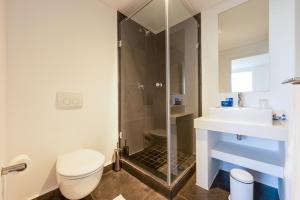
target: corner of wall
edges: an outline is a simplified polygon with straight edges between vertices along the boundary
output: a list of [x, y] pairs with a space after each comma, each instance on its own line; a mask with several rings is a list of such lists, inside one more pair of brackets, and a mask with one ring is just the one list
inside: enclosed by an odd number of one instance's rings
[[[0, 170], [1, 172], [1, 167], [4, 165], [6, 157], [6, 103], [6, 84], [7, 64], [7, 51], [6, 46], [7, 48], [6, 31], [6, 0], [0, 0]], [[0, 200], [4, 200], [4, 191], [1, 190], [5, 187], [1, 185], [3, 184], [2, 177], [0, 177]]]

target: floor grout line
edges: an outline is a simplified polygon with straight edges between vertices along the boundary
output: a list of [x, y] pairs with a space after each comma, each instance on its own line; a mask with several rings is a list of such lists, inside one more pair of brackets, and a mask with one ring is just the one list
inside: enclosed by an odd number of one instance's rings
[[91, 196], [92, 200], [96, 200], [94, 197], [92, 193], [89, 195]]

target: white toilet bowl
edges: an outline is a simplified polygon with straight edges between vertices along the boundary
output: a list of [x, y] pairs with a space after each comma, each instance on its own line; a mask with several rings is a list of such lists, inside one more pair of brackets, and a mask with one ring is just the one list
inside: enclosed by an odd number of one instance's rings
[[97, 186], [100, 181], [102, 176], [105, 159], [104, 155], [99, 152], [93, 150], [87, 149], [83, 149], [77, 151], [66, 154], [58, 157], [56, 165], [57, 182], [60, 190], [64, 197], [71, 200], [76, 200], [81, 199], [89, 195]]

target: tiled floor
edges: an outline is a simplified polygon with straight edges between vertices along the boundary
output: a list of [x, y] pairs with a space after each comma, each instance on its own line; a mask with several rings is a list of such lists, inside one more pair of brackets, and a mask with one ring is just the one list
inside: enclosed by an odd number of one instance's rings
[[[167, 178], [167, 148], [159, 145], [153, 145], [141, 151], [129, 156], [127, 159], [135, 164], [136, 164], [144, 169], [149, 171], [158, 177], [159, 177], [164, 180], [168, 179]], [[172, 174], [174, 179], [177, 176], [187, 168], [192, 165], [195, 161], [195, 156], [193, 155], [189, 155], [181, 152], [177, 152], [177, 156], [173, 156], [175, 157], [172, 161]]]
[[[110, 172], [105, 174], [102, 179], [100, 184], [92, 194], [95, 200], [112, 200], [120, 194], [127, 200], [166, 200], [166, 198], [156, 192], [141, 182], [137, 179], [126, 172], [123, 170], [119, 172]], [[175, 198], [175, 200], [195, 200], [227, 200], [228, 195], [229, 193], [225, 191], [218, 188], [213, 189], [209, 192], [200, 188], [195, 185], [195, 174], [182, 189], [179, 193]]]
[[[91, 195], [82, 200], [112, 200], [121, 194], [126, 200], [167, 200], [167, 199], [125, 171], [123, 170], [119, 172], [110, 171], [102, 176], [101, 182]], [[228, 173], [221, 171], [217, 177], [215, 181], [211, 190], [207, 191], [195, 185], [196, 179], [194, 174], [191, 178], [179, 192], [173, 200], [227, 200], [230, 193], [226, 191], [229, 190], [229, 184]], [[276, 189], [257, 183], [256, 183], [254, 188], [255, 192], [254, 200], [279, 200], [278, 194]], [[55, 192], [52, 192], [34, 200], [66, 200], [60, 193], [57, 189]]]

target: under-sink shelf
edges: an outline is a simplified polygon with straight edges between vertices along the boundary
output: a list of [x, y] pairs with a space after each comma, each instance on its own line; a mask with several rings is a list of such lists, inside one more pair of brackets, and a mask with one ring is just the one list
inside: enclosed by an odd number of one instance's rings
[[283, 155], [276, 151], [273, 151], [262, 149], [252, 147], [233, 143], [220, 141], [211, 150], [211, 157], [216, 159], [237, 165], [257, 171], [263, 173], [271, 175], [276, 177], [283, 178], [284, 176], [284, 164], [283, 159], [284, 161]]

